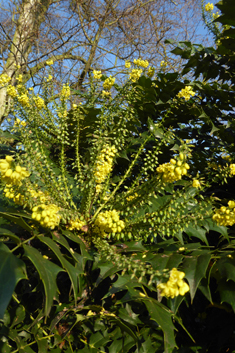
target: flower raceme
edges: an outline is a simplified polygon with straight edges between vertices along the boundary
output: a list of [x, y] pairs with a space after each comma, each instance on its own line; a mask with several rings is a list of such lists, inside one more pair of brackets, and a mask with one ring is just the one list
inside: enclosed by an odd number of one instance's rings
[[110, 90], [112, 86], [113, 86], [115, 82], [115, 78], [111, 76], [107, 78], [103, 83], [103, 88], [106, 90]]
[[117, 151], [118, 150], [114, 147], [116, 146], [111, 146], [105, 145], [101, 151], [97, 158], [95, 170], [95, 175], [96, 183], [98, 184], [102, 184], [105, 180], [109, 173], [111, 172], [113, 164], [113, 160]]
[[96, 219], [94, 224], [95, 224], [96, 229], [101, 236], [106, 236], [106, 233], [118, 233], [122, 231], [125, 227], [125, 225], [124, 221], [120, 220], [118, 212], [115, 210], [110, 211], [100, 212]]
[[[160, 165], [161, 166], [157, 167], [157, 171], [162, 177], [163, 182], [167, 183], [171, 183], [175, 181], [183, 179], [182, 178], [182, 176], [187, 174], [187, 170], [190, 168], [188, 164], [184, 162], [180, 158], [177, 162], [175, 159], [171, 159], [170, 162], [171, 163], [167, 163]], [[183, 155], [182, 158], [184, 158]]]
[[57, 205], [53, 204], [45, 205], [47, 204], [40, 204], [40, 205], [33, 207], [32, 212], [33, 210], [32, 217], [32, 218], [38, 221], [44, 227], [53, 229], [60, 224], [61, 216], [57, 213], [61, 210], [60, 209]]
[[228, 207], [223, 206], [218, 209], [216, 209], [215, 213], [212, 218], [217, 224], [224, 226], [233, 226], [231, 225], [235, 224], [235, 201], [229, 201], [228, 203]]
[[191, 86], [186, 86], [185, 88], [180, 91], [177, 95], [177, 97], [182, 98], [184, 98], [186, 101], [190, 99], [192, 95], [193, 97], [195, 94], [195, 92], [193, 91]]
[[0, 77], [0, 86], [3, 86], [7, 84], [11, 79], [7, 74], [1, 74]]
[[87, 225], [86, 224], [85, 221], [80, 220], [77, 218], [74, 220], [70, 220], [68, 227], [69, 230], [75, 230], [73, 229], [80, 230], [81, 230], [83, 226]]
[[1, 159], [0, 162], [0, 166], [1, 178], [5, 183], [15, 185], [19, 185], [24, 178], [29, 176], [30, 174], [26, 169], [25, 167], [22, 167], [18, 165], [14, 166], [14, 160], [12, 156], [6, 156], [5, 159]]
[[143, 71], [142, 69], [133, 69], [130, 74], [129, 76], [131, 81], [134, 82], [136, 82], [140, 77]]
[[99, 79], [103, 76], [102, 75], [101, 71], [95, 70], [93, 70], [93, 73], [94, 79]]
[[140, 67], [147, 68], [149, 64], [150, 63], [146, 60], [142, 60], [141, 58], [137, 59], [134, 59], [133, 62], [134, 64]]
[[40, 110], [45, 107], [45, 103], [43, 99], [41, 97], [37, 96], [33, 97], [33, 99], [37, 108], [39, 109], [37, 110]]
[[182, 279], [185, 277], [185, 273], [177, 270], [178, 269], [174, 268], [170, 271], [170, 276], [169, 280], [165, 283], [162, 283], [157, 286], [161, 293], [161, 296], [165, 296], [168, 297], [173, 298], [179, 295], [183, 296], [189, 291], [189, 287], [188, 284]]

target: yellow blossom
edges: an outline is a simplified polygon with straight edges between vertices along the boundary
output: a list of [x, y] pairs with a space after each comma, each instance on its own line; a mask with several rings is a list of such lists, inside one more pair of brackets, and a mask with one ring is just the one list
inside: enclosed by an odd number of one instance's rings
[[106, 233], [118, 233], [122, 231], [125, 227], [125, 225], [124, 221], [120, 220], [118, 212], [115, 209], [111, 211], [100, 212], [95, 221], [96, 230], [100, 233], [101, 236], [105, 236]]
[[110, 77], [106, 79], [103, 83], [103, 88], [106, 90], [110, 90], [113, 85], [115, 81], [115, 77], [114, 79], [111, 75]]
[[15, 166], [13, 157], [11, 156], [6, 156], [5, 159], [1, 159], [0, 162], [0, 168], [1, 178], [5, 183], [15, 185], [19, 185], [24, 178], [29, 176], [31, 174], [25, 169], [27, 168], [16, 165], [18, 166]]
[[195, 94], [196, 93], [192, 90], [191, 86], [186, 86], [185, 88], [180, 91], [177, 95], [177, 97], [182, 98], [184, 98], [186, 101], [190, 99], [192, 95], [193, 97]]
[[85, 221], [80, 220], [77, 218], [74, 220], [70, 220], [68, 227], [69, 230], [75, 230], [73, 229], [81, 230], [81, 228], [85, 225], [86, 225]]
[[146, 60], [142, 60], [141, 58], [137, 59], [134, 59], [134, 64], [140, 67], [147, 68], [149, 64], [150, 63]]
[[50, 66], [51, 64], [52, 66], [54, 62], [51, 58], [50, 60], [48, 60], [47, 59], [46, 64]]
[[187, 170], [190, 168], [188, 164], [186, 163], [184, 163], [180, 160], [176, 161], [175, 159], [171, 159], [170, 162], [171, 163], [166, 163], [161, 165], [157, 167], [157, 172], [161, 175], [163, 182], [167, 183], [171, 183], [175, 181], [183, 179], [182, 178], [182, 176], [187, 174]]
[[200, 188], [201, 185], [199, 180], [194, 179], [192, 185], [192, 186], [196, 188]]
[[162, 68], [166, 68], [168, 64], [167, 63], [167, 62], [163, 60], [164, 61], [161, 61], [160, 65]]
[[11, 79], [7, 74], [1, 74], [0, 77], [0, 86], [3, 86], [7, 84]]
[[213, 3], [207, 3], [205, 6], [205, 10], [208, 12], [213, 10], [214, 8], [214, 7]]
[[229, 168], [230, 166], [230, 174], [231, 176], [235, 175], [235, 164], [230, 164]]
[[103, 76], [102, 75], [101, 71], [95, 70], [93, 70], [93, 73], [94, 79], [99, 79]]
[[155, 70], [153, 67], [149, 67], [148, 72], [147, 73], [148, 77], [152, 78], [154, 76]]
[[[103, 183], [110, 172], [111, 172], [113, 164], [113, 160], [117, 151], [115, 147], [116, 146], [111, 146], [105, 145], [101, 151], [97, 158], [96, 167], [95, 173], [96, 183], [99, 184]], [[96, 191], [98, 192], [98, 188]]]
[[7, 88], [7, 94], [12, 97], [13, 97], [13, 98], [17, 96], [17, 91], [15, 87], [11, 85], [10, 84]]
[[68, 84], [64, 85], [63, 86], [63, 87], [61, 91], [61, 97], [64, 99], [68, 99], [70, 95], [70, 88]]
[[140, 77], [143, 71], [142, 69], [133, 69], [130, 74], [129, 76], [132, 82], [136, 82]]
[[161, 293], [161, 296], [164, 296], [173, 298], [179, 295], [183, 296], [189, 291], [189, 287], [188, 284], [182, 279], [185, 277], [185, 273], [177, 270], [178, 269], [174, 268], [170, 271], [170, 276], [168, 281], [166, 283], [162, 283], [157, 286]]
[[103, 98], [110, 97], [111, 96], [111, 92], [103, 90], [102, 89], [102, 94]]
[[28, 98], [27, 94], [20, 94], [22, 95], [18, 96], [18, 100], [21, 104], [23, 106], [29, 106], [27, 107], [31, 106], [29, 104], [29, 96]]
[[49, 75], [47, 79], [47, 82], [51, 81], [53, 77], [51, 76], [53, 75]]
[[37, 110], [40, 110], [45, 107], [45, 105], [44, 101], [41, 97], [37, 96], [36, 95], [33, 99], [37, 108], [39, 109]]
[[60, 209], [57, 205], [51, 204], [47, 205], [43, 204], [40, 204], [40, 205], [33, 207], [32, 212], [33, 210], [32, 217], [32, 218], [39, 222], [43, 226], [47, 228], [53, 229], [60, 224], [61, 216], [57, 213], [61, 210]]
[[232, 200], [228, 202], [228, 207], [222, 206], [218, 209], [215, 210], [215, 213], [212, 218], [217, 224], [225, 226], [233, 226], [231, 225], [235, 224], [235, 201], [232, 201]]
[[125, 62], [125, 67], [128, 68], [132, 67], [131, 66], [131, 63], [128, 61]]
[[21, 73], [16, 79], [19, 81], [17, 82], [22, 82], [23, 81], [23, 77]]

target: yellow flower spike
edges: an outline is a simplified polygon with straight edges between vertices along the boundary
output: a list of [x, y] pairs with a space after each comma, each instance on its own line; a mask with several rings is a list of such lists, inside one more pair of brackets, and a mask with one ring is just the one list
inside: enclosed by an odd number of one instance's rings
[[40, 110], [45, 107], [45, 103], [43, 99], [41, 97], [37, 96], [35, 97], [33, 97], [33, 99], [37, 108], [39, 109], [37, 110]]
[[10, 84], [7, 88], [7, 94], [12, 97], [15, 98], [17, 95], [17, 91], [15, 87], [11, 85]]
[[108, 91], [109, 91], [114, 84], [115, 82], [115, 77], [114, 79], [111, 75], [110, 77], [106, 79], [103, 83], [103, 88]]
[[142, 69], [133, 69], [130, 74], [129, 77], [132, 82], [136, 82], [140, 77], [143, 71]]
[[205, 11], [210, 12], [208, 11], [213, 11], [214, 7], [213, 3], [207, 3], [205, 6]]
[[125, 67], [128, 68], [132, 67], [131, 66], [131, 63], [128, 61], [125, 62]]
[[102, 75], [101, 71], [95, 70], [93, 70], [93, 73], [94, 79], [98, 79], [97, 80], [101, 78], [102, 76]]

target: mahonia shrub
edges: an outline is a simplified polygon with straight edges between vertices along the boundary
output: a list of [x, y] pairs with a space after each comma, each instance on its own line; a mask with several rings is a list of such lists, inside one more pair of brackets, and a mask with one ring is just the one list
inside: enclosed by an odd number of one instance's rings
[[[235, 224], [234, 207], [235, 201], [229, 200], [228, 207], [222, 206], [218, 209], [219, 200], [212, 196], [206, 197], [204, 192], [210, 181], [190, 174], [193, 141], [176, 138], [174, 131], [154, 122], [146, 110], [145, 120], [140, 120], [135, 104], [144, 101], [148, 93], [155, 99], [158, 79], [153, 77], [155, 71], [146, 60], [140, 58], [131, 63], [126, 61], [127, 79], [123, 86], [116, 85], [114, 76], [107, 77], [99, 71], [94, 71], [92, 86], [84, 97], [72, 91], [67, 83], [57, 93], [50, 78], [45, 80], [42, 95], [24, 86], [19, 76], [17, 86], [12, 86], [8, 77], [2, 75], [0, 79], [1, 84], [7, 85], [7, 91], [14, 101], [14, 124], [10, 133], [17, 138], [17, 146], [0, 160], [0, 170], [3, 196], [16, 205], [15, 212], [2, 212], [1, 216], [25, 230], [14, 234], [6, 228], [0, 250], [13, 278], [10, 289], [6, 292], [0, 313], [3, 318], [2, 331], [4, 338], [1, 344], [5, 351], [43, 352], [47, 350], [54, 352], [64, 349], [68, 352], [118, 351], [143, 352], [142, 344], [150, 351], [164, 350], [171, 353], [176, 346], [172, 317], [185, 329], [175, 313], [189, 291], [192, 301], [201, 280], [205, 276], [212, 257], [200, 244], [209, 245], [206, 234], [209, 229], [225, 234], [223, 226]], [[191, 86], [186, 85], [174, 98], [173, 102], [190, 100], [196, 93]], [[227, 164], [225, 168], [227, 177], [234, 175], [234, 164]], [[12, 322], [11, 318], [17, 312], [21, 321]], [[36, 305], [26, 302], [35, 296]], [[208, 289], [204, 289], [205, 296], [209, 299]], [[8, 325], [15, 329], [7, 333]], [[9, 302], [7, 314], [3, 315]], [[192, 241], [197, 238], [199, 243]]]

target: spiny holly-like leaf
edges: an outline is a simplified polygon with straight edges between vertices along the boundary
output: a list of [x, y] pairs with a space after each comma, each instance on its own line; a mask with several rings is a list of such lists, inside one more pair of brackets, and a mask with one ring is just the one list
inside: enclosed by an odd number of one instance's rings
[[0, 237], [3, 236], [5, 236], [9, 238], [15, 242], [15, 243], [20, 244], [21, 241], [20, 240], [18, 236], [17, 236], [9, 230], [8, 229], [0, 228]]
[[206, 236], [206, 230], [202, 229], [204, 228], [194, 226], [190, 226], [184, 230], [186, 234], [190, 236], [191, 237], [196, 237], [203, 241], [204, 242], [209, 246]]
[[22, 219], [24, 218], [14, 216], [8, 213], [2, 212], [0, 212], [0, 216], [6, 219], [11, 221], [12, 222], [17, 224], [23, 228], [24, 229], [30, 232], [33, 232], [33, 229]]
[[26, 271], [24, 262], [16, 257], [15, 255], [11, 253], [8, 247], [4, 244], [0, 242], [0, 260], [1, 258], [0, 265], [0, 319], [2, 319], [5, 311], [11, 298], [16, 285], [20, 279], [27, 279], [26, 275]]
[[45, 315], [48, 315], [50, 311], [53, 301], [57, 291], [56, 278], [59, 272], [64, 270], [58, 266], [43, 257], [38, 250], [34, 248], [27, 245], [23, 245], [25, 251], [24, 255], [29, 258], [29, 259], [33, 264], [37, 270], [42, 281], [44, 286], [45, 292]]
[[206, 254], [203, 254], [198, 256], [186, 257], [183, 263], [183, 271], [185, 272], [185, 276], [189, 283], [190, 289], [191, 301], [194, 297], [199, 284], [202, 278], [205, 277], [206, 273], [211, 257], [210, 253]]
[[170, 310], [165, 307], [155, 299], [149, 297], [144, 298], [146, 297], [142, 298], [152, 319], [156, 321], [160, 326], [164, 333], [164, 340], [165, 352], [167, 353], [171, 353], [176, 346], [174, 331], [175, 328], [173, 324], [171, 316], [172, 316]]
[[74, 293], [75, 301], [76, 303], [76, 300], [78, 292], [78, 277], [82, 272], [80, 271], [67, 261], [60, 251], [60, 250], [57, 244], [51, 239], [47, 237], [42, 236], [38, 236], [38, 239], [49, 247], [55, 254], [59, 260], [61, 264], [64, 269], [68, 274], [70, 278], [72, 285]]

